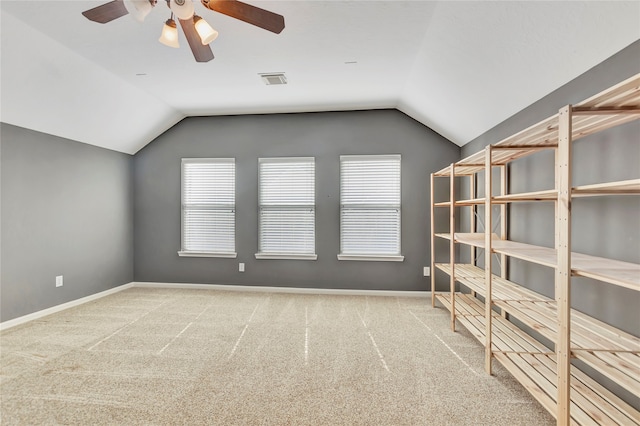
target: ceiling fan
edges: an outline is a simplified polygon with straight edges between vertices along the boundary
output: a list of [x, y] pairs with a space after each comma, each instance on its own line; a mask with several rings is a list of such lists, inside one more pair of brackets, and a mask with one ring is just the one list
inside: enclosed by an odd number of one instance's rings
[[[217, 37], [218, 33], [213, 29], [202, 18], [195, 14], [193, 0], [161, 0], [166, 2], [172, 14], [170, 19], [166, 21], [159, 42], [172, 47], [178, 47], [176, 26], [173, 16], [177, 17], [193, 54], [197, 62], [208, 62], [214, 58], [209, 43]], [[284, 29], [285, 25], [283, 16], [274, 13], [237, 0], [200, 0], [203, 6], [209, 9], [240, 20], [272, 32], [278, 34]], [[157, 3], [157, 0], [114, 0], [81, 13], [91, 21], [104, 24], [128, 14], [132, 15], [136, 20], [142, 22], [146, 16]]]

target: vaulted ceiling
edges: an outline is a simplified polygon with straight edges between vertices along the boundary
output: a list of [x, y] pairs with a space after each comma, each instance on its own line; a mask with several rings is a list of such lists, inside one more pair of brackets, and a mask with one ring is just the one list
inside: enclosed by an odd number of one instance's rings
[[[397, 108], [461, 146], [640, 38], [640, 1], [470, 1], [245, 1], [285, 16], [286, 27], [281, 34], [274, 34], [207, 9], [196, 0], [195, 11], [221, 33], [211, 46], [216, 59], [206, 63], [196, 63], [181, 32], [179, 50], [158, 43], [161, 28], [171, 12], [161, 0], [141, 24], [127, 16], [103, 25], [87, 20], [80, 12], [109, 1], [1, 0], [1, 98], [0, 121], [106, 148], [133, 154], [186, 116], [283, 113], [364, 109]], [[287, 85], [265, 86], [258, 74], [284, 71], [288, 81]]]

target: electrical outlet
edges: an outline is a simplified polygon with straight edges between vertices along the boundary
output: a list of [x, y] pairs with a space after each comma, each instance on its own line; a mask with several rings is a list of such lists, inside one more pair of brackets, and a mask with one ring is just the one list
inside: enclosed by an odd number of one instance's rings
[[423, 267], [423, 276], [428, 277], [426, 276], [430, 276], [430, 267]]
[[245, 263], [239, 263], [239, 272], [245, 272]]
[[60, 276], [56, 276], [55, 283], [56, 283], [56, 287], [60, 287], [63, 286], [63, 277], [61, 274]]

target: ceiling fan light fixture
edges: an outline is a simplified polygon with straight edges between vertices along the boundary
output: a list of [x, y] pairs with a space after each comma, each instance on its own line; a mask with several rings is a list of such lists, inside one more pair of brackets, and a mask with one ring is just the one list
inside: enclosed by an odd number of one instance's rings
[[208, 24], [204, 19], [197, 15], [194, 15], [195, 28], [200, 38], [203, 45], [207, 45], [213, 41], [218, 37], [219, 33]]
[[139, 22], [143, 22], [146, 16], [152, 11], [153, 5], [149, 0], [124, 0], [124, 5], [127, 11], [135, 20]]
[[177, 27], [175, 21], [172, 19], [168, 19], [164, 25], [160, 38], [159, 37], [159, 42], [167, 46], [175, 48], [179, 48]]
[[183, 20], [191, 19], [194, 15], [195, 8], [192, 0], [170, 0], [170, 3], [169, 3], [171, 11], [180, 19]]

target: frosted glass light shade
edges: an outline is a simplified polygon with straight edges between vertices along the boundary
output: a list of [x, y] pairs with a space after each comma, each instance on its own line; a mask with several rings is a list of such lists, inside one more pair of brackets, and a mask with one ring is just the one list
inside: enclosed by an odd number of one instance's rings
[[149, 0], [124, 0], [124, 5], [129, 14], [136, 20], [139, 22], [143, 22], [145, 18], [151, 11], [153, 7]]
[[217, 38], [219, 33], [214, 29], [202, 18], [196, 15], [194, 16], [195, 28], [200, 38], [203, 45], [207, 45], [213, 41]]
[[184, 20], [192, 18], [194, 15], [194, 5], [192, 0], [170, 0], [170, 8], [173, 13], [180, 19]]
[[163, 28], [159, 41], [163, 44], [167, 46], [175, 48], [179, 48], [178, 37], [178, 33], [174, 19], [170, 19], [166, 21], [166, 22]]

